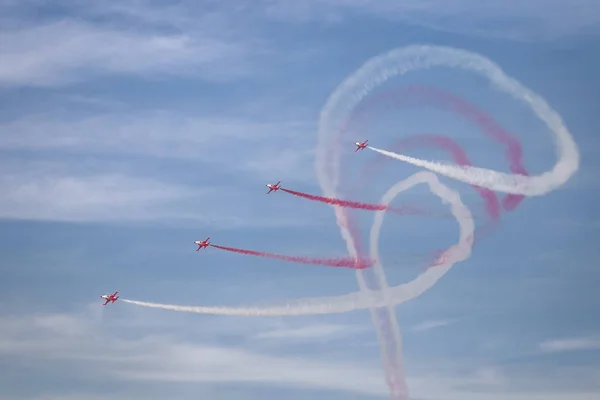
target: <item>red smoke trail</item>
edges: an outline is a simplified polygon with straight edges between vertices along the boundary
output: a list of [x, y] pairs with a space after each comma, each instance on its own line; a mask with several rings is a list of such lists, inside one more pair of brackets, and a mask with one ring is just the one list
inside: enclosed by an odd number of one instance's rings
[[374, 264], [371, 260], [361, 259], [357, 260], [349, 257], [343, 258], [315, 258], [300, 256], [290, 256], [270, 253], [222, 246], [210, 244], [210, 246], [227, 251], [246, 255], [250, 255], [281, 260], [291, 262], [306, 264], [321, 265], [335, 267], [343, 267], [355, 269], [364, 269], [372, 266]]
[[352, 201], [328, 197], [313, 195], [288, 189], [281, 188], [282, 191], [299, 197], [332, 205], [337, 205], [348, 208], [376, 211], [380, 211], [384, 210], [393, 212], [404, 215], [418, 215], [427, 214], [426, 211], [406, 206], [400, 207], [392, 207], [381, 204], [375, 204]]
[[[456, 164], [466, 166], [471, 166], [472, 164], [463, 148], [451, 138], [445, 136], [432, 134], [419, 134], [408, 138], [400, 139], [391, 146], [385, 147], [397, 152], [404, 152], [415, 147], [434, 146], [447, 151], [451, 156]], [[477, 191], [484, 201], [488, 215], [494, 223], [499, 220], [501, 211], [499, 202], [495, 192], [489, 189], [475, 186], [471, 186]], [[389, 158], [382, 155], [377, 155], [377, 158], [373, 160], [364, 167], [351, 190], [351, 194], [363, 188], [361, 186], [362, 181], [372, 179], [371, 177], [383, 166], [383, 162], [389, 161]]]

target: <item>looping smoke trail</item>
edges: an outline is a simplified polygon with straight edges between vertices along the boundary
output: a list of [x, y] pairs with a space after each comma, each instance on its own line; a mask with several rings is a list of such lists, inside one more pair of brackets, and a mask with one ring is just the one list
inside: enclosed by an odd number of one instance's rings
[[[578, 169], [579, 157], [577, 146], [564, 126], [559, 115], [549, 108], [545, 101], [515, 80], [509, 77], [495, 64], [483, 56], [465, 51], [446, 47], [432, 46], [409, 46], [388, 52], [370, 59], [357, 71], [345, 79], [334, 91], [321, 111], [317, 149], [316, 172], [325, 196], [336, 197], [339, 184], [340, 168], [340, 153], [339, 138], [346, 128], [345, 119], [373, 88], [396, 75], [403, 75], [414, 70], [439, 66], [467, 69], [489, 79], [497, 88], [510, 94], [515, 98], [531, 106], [534, 112], [543, 119], [556, 135], [559, 160], [553, 170], [549, 173], [556, 183], [564, 183]], [[388, 381], [395, 379], [404, 380], [401, 352], [401, 339], [399, 327], [392, 309], [388, 306], [385, 315], [377, 310], [371, 310], [372, 315], [379, 339]], [[377, 264], [374, 268], [356, 272], [359, 285], [363, 291], [385, 291], [387, 286], [384, 271]], [[358, 249], [356, 247], [356, 233], [351, 231], [352, 223], [348, 220], [346, 212], [342, 207], [334, 207], [337, 222], [350, 254], [356, 257]], [[386, 355], [396, 358], [390, 363]], [[396, 395], [392, 387], [392, 397], [402, 399]], [[437, 271], [436, 267], [427, 271]]]
[[[183, 312], [214, 315], [243, 316], [291, 316], [342, 313], [358, 310], [395, 305], [414, 299], [434, 285], [456, 263], [467, 259], [471, 253], [474, 224], [472, 218], [468, 218], [469, 210], [462, 202], [458, 193], [448, 188], [439, 181], [436, 175], [426, 171], [422, 171], [396, 184], [385, 193], [382, 199], [382, 203], [388, 204], [397, 196], [404, 191], [420, 183], [427, 183], [433, 194], [441, 198], [443, 202], [450, 204], [452, 214], [456, 216], [459, 227], [459, 242], [447, 250], [439, 258], [439, 267], [427, 270], [410, 282], [389, 288], [384, 292], [373, 291], [369, 292], [360, 291], [340, 296], [332, 296], [298, 299], [270, 306], [252, 307], [196, 306], [173, 305], [138, 301], [120, 298], [120, 301], [135, 305], [153, 308]], [[379, 233], [383, 223], [385, 212], [379, 210], [375, 215], [370, 236], [371, 252], [378, 254], [377, 246]]]
[[[479, 55], [456, 49], [430, 46], [410, 46], [405, 48], [393, 50], [370, 60], [366, 63], [346, 81], [348, 86], [355, 86], [362, 97], [374, 87], [394, 75], [403, 74], [411, 70], [436, 66], [449, 66], [467, 69], [489, 78], [496, 88], [506, 92], [530, 107], [552, 132], [556, 144], [558, 159], [553, 169], [537, 176], [525, 176], [517, 174], [508, 174], [482, 168], [457, 166], [427, 161], [388, 152], [384, 154], [463, 182], [497, 191], [527, 196], [541, 196], [563, 185], [579, 169], [579, 154], [577, 146], [558, 113], [549, 106], [544, 99], [525, 87], [516, 80], [506, 75], [499, 66]], [[350, 101], [355, 102], [356, 97]]]
[[229, 247], [212, 244], [209, 246], [222, 250], [241, 254], [282, 260], [283, 261], [299, 263], [305, 264], [320, 265], [335, 267], [343, 267], [355, 269], [363, 269], [371, 266], [375, 263], [370, 260], [347, 258], [317, 258], [301, 256], [295, 256], [283, 255], [265, 252]]
[[292, 195], [303, 198], [327, 204], [350, 208], [377, 211], [385, 211], [392, 212], [403, 215], [420, 215], [427, 214], [426, 211], [416, 208], [406, 206], [398, 207], [392, 207], [388, 205], [380, 204], [374, 204], [355, 201], [344, 200], [335, 198], [313, 195], [288, 189], [281, 188], [281, 190]]
[[[416, 85], [411, 85], [378, 93], [357, 105], [338, 133], [346, 132], [350, 128], [354, 133], [357, 127], [364, 127], [365, 115], [370, 121], [375, 113], [371, 112], [375, 105], [380, 105], [382, 100], [392, 100], [394, 107], [419, 106], [432, 106], [455, 112], [480, 128], [485, 134], [506, 147], [506, 152], [512, 172], [527, 174], [522, 161], [521, 143], [511, 134], [503, 129], [495, 120], [473, 105], [453, 94], [436, 88]], [[404, 387], [404, 369], [401, 363], [401, 336], [393, 307], [371, 310], [373, 320], [381, 347], [382, 359], [387, 381], [390, 386], [392, 398], [401, 398], [406, 397], [399, 394], [396, 386]], [[458, 144], [448, 138], [420, 136], [402, 140], [400, 144], [426, 144], [441, 147], [451, 153], [457, 163], [469, 164], [466, 154]], [[487, 188], [474, 188], [484, 199], [491, 224], [486, 224], [477, 236], [488, 234], [500, 217], [500, 206], [496, 194]], [[367, 290], [378, 290], [386, 285], [385, 273], [382, 268], [380, 272], [359, 274], [358, 279], [360, 287]], [[352, 215], [347, 215], [345, 220], [338, 218], [339, 229], [347, 229], [357, 253], [361, 256], [360, 236], [351, 219]], [[338, 139], [337, 148], [330, 149], [334, 155], [330, 165], [321, 165], [330, 173], [330, 177], [339, 171], [340, 160], [338, 154], [341, 143]], [[361, 179], [355, 183], [348, 197], [358, 197], [354, 194], [359, 188], [363, 188], [374, 174], [366, 174], [368, 167], [362, 171]], [[509, 194], [502, 201], [505, 210], [514, 210], [524, 197]], [[436, 258], [444, 249], [430, 252], [429, 257]], [[427, 268], [435, 267], [439, 263], [432, 263]], [[379, 160], [386, 160], [385, 156]], [[392, 361], [390, 357], [397, 357]]]

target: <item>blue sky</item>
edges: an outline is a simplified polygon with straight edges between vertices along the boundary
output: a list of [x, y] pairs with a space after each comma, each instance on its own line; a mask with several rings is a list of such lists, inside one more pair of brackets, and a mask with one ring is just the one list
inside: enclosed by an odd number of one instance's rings
[[[503, 213], [499, 227], [475, 245], [471, 258], [456, 265], [435, 287], [420, 297], [397, 307], [409, 388], [414, 400], [588, 400], [600, 395], [600, 333], [597, 259], [600, 219], [597, 204], [600, 141], [596, 134], [600, 84], [597, 78], [600, 6], [597, 1], [409, 1], [308, 0], [304, 1], [177, 1], [126, 0], [93, 3], [74, 0], [0, 0], [0, 343], [0, 399], [54, 400], [139, 399], [349, 399], [388, 399], [377, 339], [367, 310], [328, 316], [245, 318], [206, 316], [143, 308], [120, 302], [102, 308], [99, 295], [119, 289], [124, 298], [162, 303], [196, 305], [247, 305], [301, 297], [345, 294], [357, 290], [356, 274], [349, 270], [283, 263], [207, 249], [196, 254], [193, 242], [211, 235], [213, 243], [290, 254], [334, 256], [346, 254], [332, 209], [278, 192], [265, 197], [265, 183], [281, 180], [289, 188], [320, 194], [314, 163], [319, 113], [333, 89], [368, 59], [387, 50], [416, 43], [451, 46], [483, 54], [542, 97], [561, 114], [581, 150], [581, 169], [565, 186], [545, 196], [527, 199], [513, 213]], [[489, 113], [522, 141], [526, 169], [535, 175], [551, 168], [556, 158], [550, 136], [529, 110], [490, 88], [488, 83], [465, 72], [444, 69], [416, 72], [395, 80], [394, 84], [420, 83], [451, 91]], [[502, 149], [455, 115], [426, 107], [373, 114], [368, 137], [347, 137], [348, 141], [368, 139], [380, 148], [415, 133], [440, 133], [461, 143], [474, 165], [508, 171]], [[384, 224], [380, 249], [390, 285], [416, 277], [426, 252], [454, 244], [457, 224], [450, 219], [390, 216]], [[419, 170], [388, 159], [385, 168], [355, 200], [377, 201], [389, 186]], [[413, 190], [396, 200], [446, 212], [443, 204], [425, 190]], [[483, 210], [481, 201], [469, 186], [440, 177], [477, 214]], [[344, 179], [358, 172], [376, 154], [366, 151], [344, 158]], [[443, 160], [444, 152], [415, 148], [414, 156]], [[360, 212], [360, 227], [367, 233], [372, 215]]]

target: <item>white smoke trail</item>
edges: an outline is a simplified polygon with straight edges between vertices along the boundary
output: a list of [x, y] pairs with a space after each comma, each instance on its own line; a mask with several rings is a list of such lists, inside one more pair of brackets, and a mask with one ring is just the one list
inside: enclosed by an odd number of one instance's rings
[[557, 183], [550, 172], [537, 176], [530, 177], [523, 175], [503, 173], [488, 169], [470, 166], [465, 166], [424, 160], [372, 147], [368, 147], [372, 150], [381, 154], [428, 170], [462, 182], [500, 192], [529, 196], [539, 196], [545, 194], [565, 182]]
[[[474, 222], [468, 209], [462, 202], [458, 193], [448, 188], [440, 182], [435, 174], [426, 171], [422, 171], [395, 185], [385, 194], [381, 202], [388, 205], [397, 195], [419, 183], [427, 183], [434, 194], [441, 198], [444, 203], [450, 203], [452, 213], [456, 218], [459, 225], [459, 242], [444, 252], [439, 258], [440, 266], [428, 269], [412, 281], [390, 288], [384, 292], [373, 291], [365, 293], [361, 291], [339, 296], [332, 296], [298, 299], [272, 306], [256, 307], [195, 306], [172, 305], [131, 300], [121, 298], [120, 301], [140, 306], [175, 311], [214, 315], [237, 316], [292, 316], [341, 313], [358, 310], [399, 304], [414, 299], [434, 285], [456, 262], [462, 261], [470, 256], [473, 242]], [[378, 254], [378, 243], [379, 233], [384, 219], [385, 211], [378, 211], [375, 216], [371, 231], [370, 240], [371, 247], [374, 254]]]

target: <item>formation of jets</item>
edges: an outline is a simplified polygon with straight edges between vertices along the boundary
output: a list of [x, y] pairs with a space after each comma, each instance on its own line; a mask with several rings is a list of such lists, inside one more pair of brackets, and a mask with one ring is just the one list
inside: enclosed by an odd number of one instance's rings
[[[118, 291], [112, 294], [108, 295], [102, 295], [101, 298], [107, 300], [103, 305], [105, 306], [110, 302], [114, 303], [119, 297], [117, 295]], [[203, 241], [194, 241], [194, 244], [198, 245], [197, 252], [203, 248], [207, 248], [210, 244], [210, 237], [208, 237]], [[271, 192], [279, 190], [281, 181], [279, 181], [275, 184], [266, 184], [266, 187], [270, 190], [265, 194], [270, 194]], [[354, 152], [361, 150], [367, 147], [368, 139], [363, 142], [356, 142], [354, 143], [357, 147]]]

